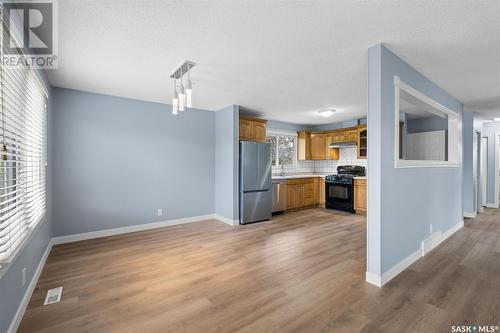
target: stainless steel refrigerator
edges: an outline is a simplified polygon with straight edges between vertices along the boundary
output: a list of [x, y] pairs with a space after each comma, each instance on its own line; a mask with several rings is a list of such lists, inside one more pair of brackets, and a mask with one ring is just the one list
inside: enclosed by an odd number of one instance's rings
[[271, 157], [269, 144], [245, 141], [241, 141], [240, 146], [239, 173], [239, 182], [240, 194], [239, 192], [240, 208], [239, 212], [240, 218], [240, 224], [256, 222], [270, 219], [272, 212], [271, 170]]

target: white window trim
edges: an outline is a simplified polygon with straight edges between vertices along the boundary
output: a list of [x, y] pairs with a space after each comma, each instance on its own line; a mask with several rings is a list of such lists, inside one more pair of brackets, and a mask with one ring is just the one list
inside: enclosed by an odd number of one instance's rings
[[[398, 76], [394, 76], [394, 93], [395, 97], [394, 122], [394, 168], [441, 167], [451, 167], [456, 168], [460, 166], [459, 157], [459, 132], [458, 128], [459, 115], [455, 112], [442, 105], [436, 101], [420, 92], [412, 87], [401, 81]], [[411, 160], [401, 160], [399, 157], [399, 124], [400, 112], [399, 108], [400, 90], [403, 90], [408, 93], [442, 112], [441, 114], [436, 111], [436, 115], [441, 116], [444, 114], [448, 116], [448, 161]], [[458, 129], [455, 131], [450, 129]]]
[[[294, 137], [294, 147], [293, 160], [292, 164], [288, 164], [285, 166], [291, 166], [293, 167], [297, 165], [297, 143], [298, 137], [297, 132], [285, 130], [278, 130], [268, 129], [266, 132], [266, 136], [287, 136]], [[278, 140], [276, 140], [276, 164], [272, 164], [273, 167], [280, 167], [281, 165], [279, 162]]]

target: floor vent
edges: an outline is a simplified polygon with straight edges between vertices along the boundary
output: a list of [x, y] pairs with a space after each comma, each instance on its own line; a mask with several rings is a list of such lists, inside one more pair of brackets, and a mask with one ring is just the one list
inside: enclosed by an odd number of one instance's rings
[[61, 298], [62, 292], [63, 287], [57, 287], [59, 288], [55, 288], [48, 290], [45, 300], [44, 305], [46, 305], [60, 302]]

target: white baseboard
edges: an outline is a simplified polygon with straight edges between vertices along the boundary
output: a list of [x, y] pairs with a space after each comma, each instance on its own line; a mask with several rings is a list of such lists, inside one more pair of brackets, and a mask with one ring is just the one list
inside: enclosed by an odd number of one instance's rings
[[493, 203], [488, 203], [487, 202], [486, 207], [491, 208], [498, 208], [498, 206], [497, 206]]
[[477, 217], [477, 213], [473, 213], [465, 212], [463, 214], [464, 217], [469, 218], [475, 218]]
[[229, 225], [234, 226], [239, 225], [239, 220], [232, 220], [217, 214], [214, 214], [214, 218], [219, 220]]
[[464, 226], [464, 222], [463, 220], [461, 221], [449, 229], [445, 232], [443, 233], [442, 240], [441, 242], [447, 239], [448, 238], [463, 227]]
[[214, 214], [210, 214], [206, 215], [203, 215], [185, 218], [175, 219], [164, 221], [129, 226], [102, 230], [98, 231], [75, 234], [64, 236], [54, 237], [52, 240], [54, 245], [78, 241], [98, 238], [116, 235], [134, 232], [148, 230], [189, 223], [212, 219], [216, 218]]
[[42, 271], [46, 261], [52, 248], [53, 244], [52, 240], [50, 240], [43, 255], [27, 288], [22, 300], [10, 325], [7, 333], [15, 333], [19, 326], [32, 295]]
[[415, 262], [421, 257], [421, 250], [419, 249], [398, 263], [382, 274], [381, 281], [383, 286], [398, 275], [403, 271], [410, 266]]
[[425, 256], [427, 254], [440, 244], [442, 242], [443, 234], [441, 231], [437, 231], [421, 242], [421, 256]]
[[387, 283], [423, 256], [427, 254], [465, 225], [463, 220], [444, 232], [438, 231], [426, 240], [422, 241], [421, 248], [413, 253], [385, 272], [380, 276], [370, 272], [366, 272], [366, 281], [379, 287], [381, 287]]
[[481, 207], [479, 207], [478, 211], [479, 213], [483, 213], [484, 211], [484, 209], [482, 205]]

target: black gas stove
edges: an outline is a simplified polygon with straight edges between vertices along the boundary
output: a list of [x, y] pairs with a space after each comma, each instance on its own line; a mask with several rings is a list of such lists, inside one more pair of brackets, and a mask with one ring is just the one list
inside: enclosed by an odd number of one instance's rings
[[325, 190], [326, 208], [348, 211], [354, 213], [354, 190], [353, 185], [355, 176], [365, 176], [365, 167], [349, 165], [344, 166], [337, 166], [337, 175], [330, 175], [325, 177]]

